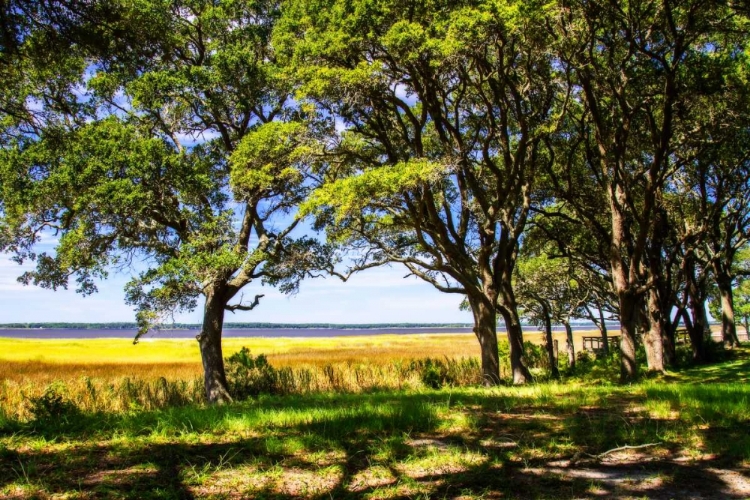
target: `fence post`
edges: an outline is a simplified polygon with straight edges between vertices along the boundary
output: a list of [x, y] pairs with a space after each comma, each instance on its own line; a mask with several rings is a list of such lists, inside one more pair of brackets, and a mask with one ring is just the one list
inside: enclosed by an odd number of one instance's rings
[[553, 341], [553, 353], [554, 361], [555, 365], [558, 365], [558, 340], [556, 339], [554, 340]]

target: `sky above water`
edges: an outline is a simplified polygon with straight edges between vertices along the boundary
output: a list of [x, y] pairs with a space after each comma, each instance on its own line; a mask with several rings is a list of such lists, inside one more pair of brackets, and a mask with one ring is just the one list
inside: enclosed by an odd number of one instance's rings
[[[226, 322], [339, 323], [389, 323], [393, 322], [434, 323], [471, 323], [471, 313], [459, 310], [461, 295], [440, 293], [431, 286], [413, 277], [404, 278], [408, 271], [399, 266], [369, 270], [353, 277], [345, 284], [336, 278], [313, 279], [303, 282], [297, 295], [287, 296], [267, 286], [248, 286], [244, 291], [246, 300], [250, 300], [257, 294], [265, 294], [258, 308], [248, 312], [227, 313]], [[88, 297], [80, 297], [73, 289], [53, 291], [18, 283], [16, 279], [28, 266], [20, 266], [5, 256], [0, 257], [0, 323], [17, 322], [111, 322], [134, 321], [134, 311], [124, 301], [123, 289], [130, 276], [125, 272], [113, 272], [109, 279], [99, 284], [99, 293]], [[200, 323], [201, 310], [191, 312], [177, 315], [174, 320], [181, 322]]]

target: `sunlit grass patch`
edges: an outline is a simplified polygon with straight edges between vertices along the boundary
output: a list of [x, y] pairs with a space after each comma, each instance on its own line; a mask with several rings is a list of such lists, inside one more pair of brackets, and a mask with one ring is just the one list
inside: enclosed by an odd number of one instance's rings
[[656, 399], [652, 400], [646, 400], [644, 403], [644, 408], [649, 414], [651, 418], [664, 419], [672, 419], [679, 418], [680, 414], [679, 410], [675, 410], [672, 401], [659, 400]]
[[394, 466], [400, 473], [414, 479], [419, 479], [430, 476], [443, 474], [465, 472], [471, 468], [489, 462], [488, 455], [454, 446], [444, 444], [437, 441], [426, 444], [421, 444], [409, 458]]
[[214, 471], [206, 475], [201, 474], [199, 482], [193, 482], [191, 490], [198, 497], [210, 496], [220, 491], [240, 497], [255, 496], [287, 496], [295, 498], [306, 498], [319, 496], [334, 489], [339, 483], [344, 475], [340, 466], [331, 466], [312, 470], [303, 468], [275, 465], [269, 468], [264, 468], [252, 465], [245, 464], [235, 467], [229, 467]]
[[703, 421], [710, 420], [717, 423], [727, 420], [750, 420], [750, 387], [747, 383], [720, 383], [700, 385], [694, 384], [658, 384], [645, 386], [645, 393], [648, 400], [652, 402], [659, 401], [665, 404], [670, 404], [672, 409], [677, 410], [683, 420], [696, 421]]
[[378, 465], [374, 465], [356, 473], [350, 480], [347, 486], [347, 490], [354, 493], [361, 492], [368, 489], [376, 489], [385, 486], [392, 485], [398, 480], [397, 477], [389, 467]]
[[437, 484], [429, 482], [421, 482], [403, 476], [398, 478], [394, 484], [375, 488], [371, 491], [363, 494], [360, 497], [369, 500], [383, 500], [407, 498], [418, 498], [416, 499], [430, 498], [430, 494], [436, 489]]

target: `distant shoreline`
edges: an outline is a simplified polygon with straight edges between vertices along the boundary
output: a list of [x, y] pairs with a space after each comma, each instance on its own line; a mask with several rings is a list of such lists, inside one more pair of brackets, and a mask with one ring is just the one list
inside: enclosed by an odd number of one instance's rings
[[[408, 328], [412, 329], [433, 328], [471, 328], [473, 324], [467, 323], [364, 323], [360, 324], [354, 323], [350, 324], [346, 323], [341, 324], [333, 323], [225, 323], [223, 328], [232, 330], [240, 329], [355, 329]], [[23, 323], [17, 322], [0, 324], [0, 330], [70, 329], [81, 330], [138, 330], [138, 324], [130, 322], [94, 323], [79, 323], [33, 322]], [[199, 330], [202, 325], [187, 323], [175, 323], [168, 325], [159, 326], [159, 331], [182, 330]]]
[[[225, 323], [224, 330], [274, 330], [281, 329], [288, 330], [292, 329], [307, 330], [313, 329], [352, 330], [395, 329], [421, 329], [472, 328], [473, 324], [467, 323], [349, 323]], [[138, 330], [138, 324], [129, 322], [95, 323], [30, 322], [26, 323], [18, 322], [0, 324], [0, 330], [40, 330], [51, 329], [60, 330], [64, 329], [75, 330]], [[190, 330], [200, 330], [201, 324], [179, 323], [159, 326], [158, 331]], [[583, 321], [572, 323], [573, 328], [589, 327], [596, 328], [593, 323]], [[608, 327], [619, 328], [619, 324], [615, 322], [607, 322]], [[522, 325], [526, 328], [537, 328], [533, 325]]]
[[[474, 330], [469, 326], [438, 326], [382, 327], [354, 328], [303, 328], [297, 327], [275, 328], [235, 328], [230, 324], [223, 332], [223, 336], [229, 338], [248, 337], [285, 338], [323, 338], [352, 336], [442, 334], [471, 334]], [[27, 339], [82, 339], [105, 338], [134, 338], [137, 332], [136, 328], [109, 329], [105, 328], [9, 328], [0, 326], [0, 338]], [[193, 338], [201, 331], [198, 327], [182, 328], [163, 329], [151, 332], [140, 338], [145, 339], [170, 339]], [[596, 326], [592, 324], [573, 325], [574, 331], [597, 330]], [[524, 326], [524, 332], [540, 332], [537, 326]], [[505, 333], [504, 326], [498, 325], [498, 333]], [[565, 331], [563, 327], [552, 327], [555, 332]]]

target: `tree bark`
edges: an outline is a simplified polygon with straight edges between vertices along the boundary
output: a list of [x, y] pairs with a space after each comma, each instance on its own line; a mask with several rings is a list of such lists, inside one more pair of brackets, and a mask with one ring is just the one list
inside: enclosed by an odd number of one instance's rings
[[652, 286], [646, 294], [646, 308], [648, 328], [644, 336], [644, 341], [647, 359], [648, 371], [653, 372], [664, 372], [665, 363], [673, 361], [675, 356], [673, 335], [670, 331], [672, 322], [670, 318], [673, 305], [671, 300], [673, 296], [672, 287], [672, 256], [675, 251], [667, 246], [666, 241], [670, 233], [669, 218], [665, 207], [661, 205], [654, 208], [653, 235], [648, 246], [648, 263], [646, 267], [654, 281]]
[[[698, 330], [702, 335], [704, 345], [708, 346], [713, 340], [712, 334], [706, 308], [706, 300], [704, 296], [700, 300], [695, 302], [694, 316], [693, 321]], [[709, 357], [710, 359], [710, 352]]]
[[204, 373], [204, 382], [207, 401], [212, 404], [222, 404], [233, 401], [228, 390], [221, 344], [225, 302], [222, 295], [219, 291], [213, 290], [207, 293], [204, 314], [202, 330], [198, 337]]
[[[705, 310], [705, 300], [701, 291], [695, 275], [695, 265], [693, 260], [689, 255], [685, 257], [684, 270], [684, 277], [686, 285], [685, 293], [688, 293], [688, 306], [690, 310], [690, 314], [684, 309], [683, 316], [691, 343], [693, 363], [704, 363], [709, 361], [708, 341], [710, 340], [710, 331], [707, 322]], [[708, 336], [705, 334], [708, 329]]]
[[510, 279], [510, 274], [504, 274], [502, 278], [500, 292], [496, 297], [497, 310], [502, 314], [506, 329], [506, 333], [509, 345], [511, 367], [513, 384], [518, 385], [524, 384], [532, 381], [532, 377], [525, 363], [524, 355], [523, 334], [512, 283]]
[[701, 363], [706, 360], [705, 347], [702, 341], [702, 335], [696, 335], [695, 325], [693, 324], [691, 316], [687, 309], [683, 309], [681, 312], [690, 341], [692, 354], [692, 359], [694, 363]]
[[696, 363], [704, 363], [709, 361], [708, 346], [708, 341], [710, 337], [707, 338], [706, 331], [706, 323], [705, 306], [703, 302], [691, 297], [690, 302], [690, 312], [692, 317], [690, 322], [686, 322], [686, 327], [689, 323], [688, 329], [688, 333], [691, 341], [693, 360]]
[[574, 341], [572, 329], [569, 321], [562, 321], [566, 331], [566, 347], [568, 358], [568, 362], [570, 369], [574, 369], [576, 364]]
[[501, 311], [505, 323], [509, 345], [511, 366], [513, 380], [513, 384], [518, 385], [524, 384], [530, 382], [532, 378], [523, 358], [524, 349], [523, 344], [523, 333], [519, 317], [516, 310], [503, 308]]
[[[558, 340], [554, 340], [553, 343], [553, 354], [555, 361], [556, 366], [558, 365], [559, 355], [559, 349]], [[559, 374], [559, 370], [558, 368], [558, 372]]]
[[497, 385], [500, 381], [499, 360], [498, 344], [496, 329], [497, 314], [495, 308], [486, 303], [486, 301], [478, 300], [471, 303], [474, 320], [474, 332], [479, 342], [481, 355], [482, 374], [484, 385], [491, 386]]
[[[626, 195], [621, 183], [616, 183], [609, 189], [609, 200], [611, 215], [611, 236], [609, 252], [609, 259], [614, 288], [619, 303], [621, 331], [620, 348], [621, 357], [620, 364], [620, 383], [634, 382], [638, 375], [636, 359], [636, 333], [639, 310], [638, 298], [632, 286], [630, 271], [623, 256], [623, 249], [629, 230], [622, 209], [626, 204]], [[638, 259], [633, 260], [631, 251], [631, 258], [630, 267], [639, 265]]]
[[745, 330], [746, 337], [750, 342], [750, 317], [748, 316], [744, 316], [743, 319], [743, 323]]
[[620, 341], [621, 361], [620, 381], [623, 383], [631, 382], [637, 378], [638, 374], [636, 359], [636, 333], [638, 318], [638, 301], [635, 295], [626, 290], [618, 292], [620, 309], [621, 337]]
[[726, 347], [730, 348], [739, 346], [739, 340], [737, 334], [735, 320], [733, 300], [733, 293], [731, 279], [727, 276], [717, 276], [717, 285], [719, 290], [721, 302], [722, 338]]
[[552, 378], [559, 379], [560, 377], [557, 358], [553, 342], [551, 320], [549, 308], [544, 301], [540, 301], [540, 305], [542, 306], [544, 317], [545, 339], [545, 345], [548, 355], [550, 366], [550, 373]]
[[654, 373], [664, 373], [664, 347], [663, 343], [664, 333], [664, 319], [658, 292], [653, 286], [647, 293], [648, 328], [644, 336], [644, 341], [647, 359], [648, 371]]

